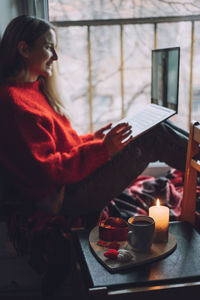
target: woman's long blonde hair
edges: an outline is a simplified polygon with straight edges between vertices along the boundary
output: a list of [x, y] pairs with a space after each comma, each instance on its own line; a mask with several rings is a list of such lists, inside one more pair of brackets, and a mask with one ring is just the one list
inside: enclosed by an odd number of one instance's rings
[[[0, 84], [2, 84], [9, 81], [9, 78], [16, 76], [17, 73], [26, 68], [23, 58], [20, 54], [18, 50], [18, 43], [21, 41], [25, 41], [29, 47], [33, 47], [35, 41], [42, 35], [46, 33], [49, 29], [53, 29], [57, 33], [53, 25], [47, 21], [42, 19], [30, 16], [25, 15], [21, 15], [13, 19], [8, 25], [3, 35], [2, 39], [0, 43]], [[61, 99], [61, 96], [57, 74], [58, 73], [57, 66], [54, 61], [52, 76], [46, 78], [42, 77], [40, 80], [41, 84], [41, 89], [47, 98], [50, 104], [56, 112], [62, 115], [66, 115], [64, 106]]]
[[48, 100], [49, 103], [57, 113], [58, 113], [69, 118], [69, 116], [66, 112], [66, 110], [61, 99], [63, 98], [61, 91], [61, 86], [59, 78], [59, 72], [57, 62], [54, 62], [52, 72], [52, 76], [48, 77], [42, 77], [40, 80], [40, 87], [42, 91], [45, 95]]

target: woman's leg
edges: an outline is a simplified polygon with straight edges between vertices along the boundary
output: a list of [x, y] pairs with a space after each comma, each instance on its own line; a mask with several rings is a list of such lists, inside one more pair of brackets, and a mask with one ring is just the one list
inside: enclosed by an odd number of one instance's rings
[[180, 131], [168, 122], [164, 122], [145, 134], [133, 141], [121, 151], [117, 154], [108, 162], [102, 166], [81, 182], [66, 187], [66, 189], [63, 206], [63, 213], [67, 215], [80, 215], [100, 211], [108, 202], [110, 200], [117, 196], [139, 175], [140, 175], [150, 162], [159, 160], [165, 162], [172, 167], [183, 171], [185, 166], [188, 139], [187, 135], [184, 131]]

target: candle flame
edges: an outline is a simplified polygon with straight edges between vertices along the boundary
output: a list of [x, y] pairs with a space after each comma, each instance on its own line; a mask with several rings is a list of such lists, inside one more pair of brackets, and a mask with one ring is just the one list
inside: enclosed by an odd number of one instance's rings
[[160, 206], [160, 202], [158, 198], [156, 201], [156, 206]]

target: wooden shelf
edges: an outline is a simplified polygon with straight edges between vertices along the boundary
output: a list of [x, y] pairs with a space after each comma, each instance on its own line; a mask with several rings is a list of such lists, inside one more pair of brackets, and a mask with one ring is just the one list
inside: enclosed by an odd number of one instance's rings
[[193, 159], [191, 161], [191, 165], [195, 170], [200, 171], [200, 161], [199, 160], [197, 161]]

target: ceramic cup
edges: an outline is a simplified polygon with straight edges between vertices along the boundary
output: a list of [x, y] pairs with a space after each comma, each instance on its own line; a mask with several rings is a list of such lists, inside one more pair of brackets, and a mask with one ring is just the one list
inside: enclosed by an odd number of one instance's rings
[[137, 216], [129, 218], [128, 222], [129, 230], [127, 238], [128, 242], [135, 252], [141, 252], [145, 253], [149, 252], [153, 241], [154, 232], [155, 228], [155, 223], [154, 219], [148, 216]]

